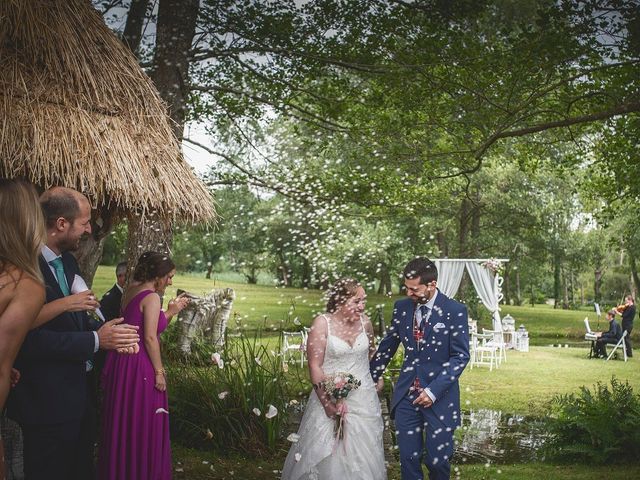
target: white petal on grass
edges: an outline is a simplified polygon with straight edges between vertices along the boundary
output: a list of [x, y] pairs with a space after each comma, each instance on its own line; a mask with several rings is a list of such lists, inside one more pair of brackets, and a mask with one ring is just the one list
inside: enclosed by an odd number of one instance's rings
[[219, 353], [216, 352], [211, 355], [211, 359], [213, 363], [217, 364], [217, 366], [221, 369], [225, 368], [224, 367], [224, 361], [221, 357]]
[[256, 416], [260, 416], [261, 415], [261, 411], [257, 408], [255, 408], [252, 410], [253, 412]]
[[230, 393], [227, 391], [223, 391], [218, 394], [218, 398], [222, 400], [226, 398], [226, 396]]
[[269, 405], [268, 411], [265, 415], [266, 419], [270, 419], [274, 417], [278, 414], [278, 412], [277, 408], [272, 405]]
[[161, 408], [156, 409], [155, 413], [157, 414], [160, 413], [164, 413], [168, 414], [169, 412], [165, 409], [161, 407]]
[[297, 433], [291, 433], [287, 438], [288, 441], [294, 443], [298, 442], [300, 437]]
[[259, 357], [255, 357], [255, 359], [254, 359], [257, 365], [258, 364], [260, 366], [262, 365], [261, 361]]

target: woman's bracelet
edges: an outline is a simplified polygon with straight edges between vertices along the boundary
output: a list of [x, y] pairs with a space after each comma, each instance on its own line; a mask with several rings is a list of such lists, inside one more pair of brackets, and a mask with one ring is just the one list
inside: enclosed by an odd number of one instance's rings
[[156, 375], [166, 375], [166, 370], [163, 368], [159, 368], [161, 369], [156, 369], [155, 372]]

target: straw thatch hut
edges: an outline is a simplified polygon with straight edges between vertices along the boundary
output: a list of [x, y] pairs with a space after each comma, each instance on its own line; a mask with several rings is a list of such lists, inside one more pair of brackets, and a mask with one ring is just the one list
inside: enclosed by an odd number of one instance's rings
[[0, 5], [0, 177], [24, 176], [43, 188], [55, 185], [64, 185], [84, 191], [96, 207], [96, 220], [104, 235], [114, 215], [127, 215], [138, 230], [135, 242], [153, 245], [156, 240], [144, 241], [144, 237], [163, 228], [141, 228], [151, 219], [166, 223], [174, 221], [210, 221], [216, 217], [210, 194], [183, 159], [164, 105], [151, 81], [140, 68], [135, 57], [108, 28], [88, 0], [1, 0]]

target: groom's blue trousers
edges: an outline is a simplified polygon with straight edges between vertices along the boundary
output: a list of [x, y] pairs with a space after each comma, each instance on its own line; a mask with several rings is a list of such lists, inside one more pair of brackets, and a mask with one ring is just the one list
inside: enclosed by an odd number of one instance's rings
[[445, 425], [430, 409], [411, 404], [417, 396], [413, 394], [407, 394], [397, 405], [395, 411], [395, 424], [400, 455], [402, 480], [423, 480], [423, 474], [421, 465], [424, 451], [424, 462], [428, 469], [430, 480], [448, 480], [450, 476], [450, 460], [454, 451], [453, 437], [454, 427]]

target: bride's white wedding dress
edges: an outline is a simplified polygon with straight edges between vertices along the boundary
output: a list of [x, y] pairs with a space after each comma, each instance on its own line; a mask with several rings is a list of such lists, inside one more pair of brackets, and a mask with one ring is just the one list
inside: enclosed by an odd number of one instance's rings
[[299, 438], [292, 446], [286, 459], [281, 480], [386, 480], [383, 440], [383, 423], [380, 404], [369, 369], [369, 341], [363, 326], [352, 347], [342, 339], [331, 334], [330, 319], [326, 316], [328, 334], [323, 366], [323, 371], [327, 376], [337, 372], [349, 372], [361, 381], [361, 386], [349, 393], [346, 401], [348, 408], [345, 440], [335, 441], [334, 432], [334, 420], [327, 417], [323, 408], [315, 392], [311, 392], [298, 432]]

